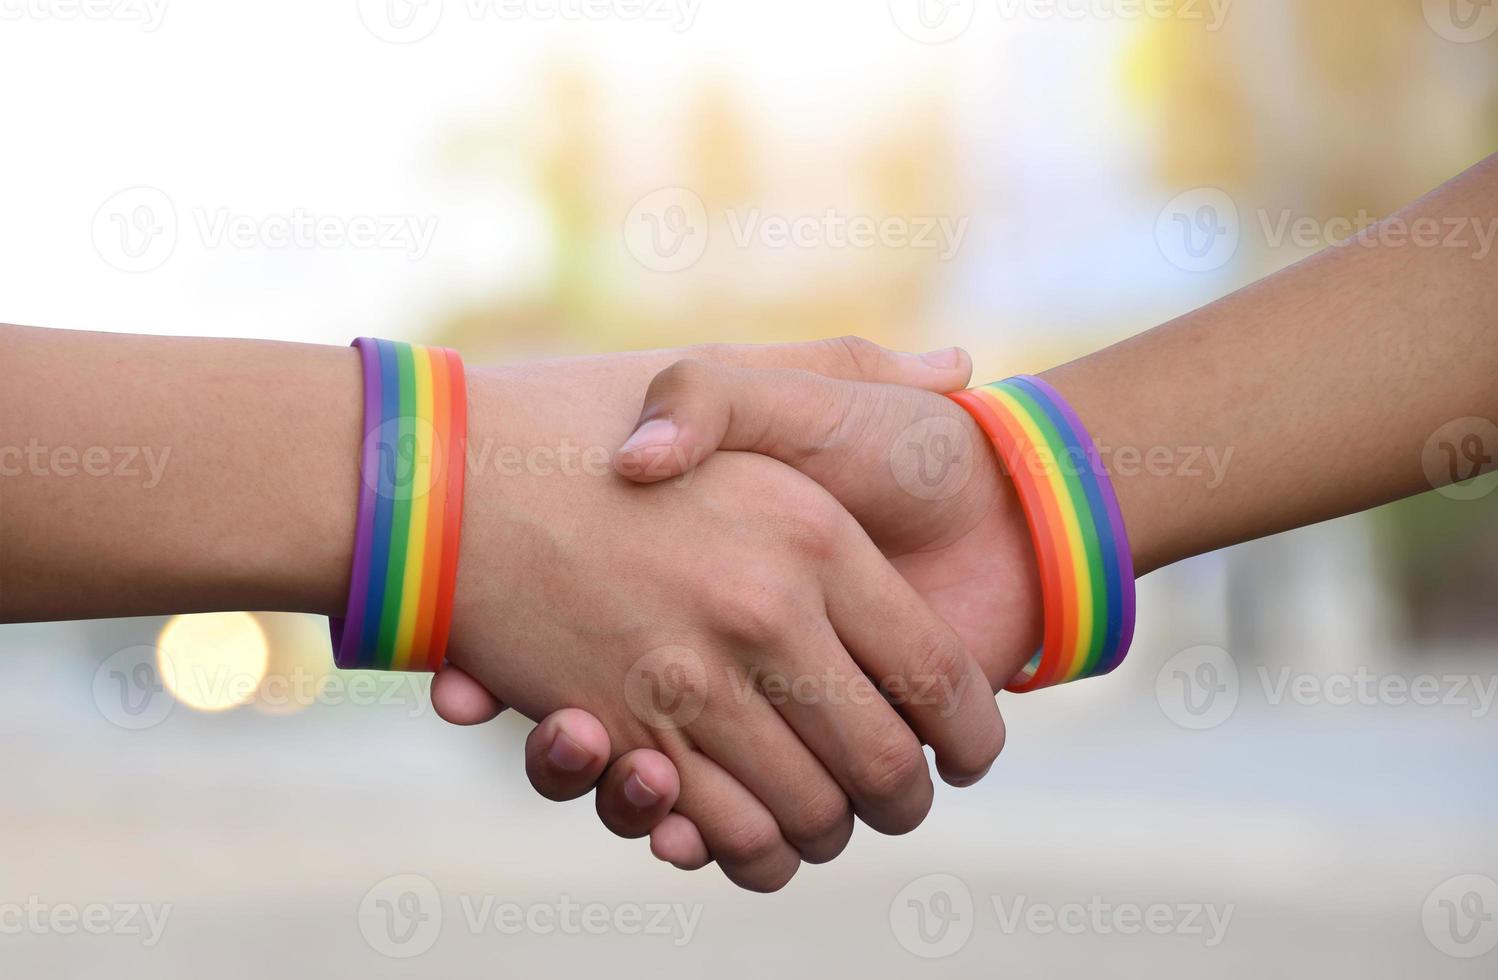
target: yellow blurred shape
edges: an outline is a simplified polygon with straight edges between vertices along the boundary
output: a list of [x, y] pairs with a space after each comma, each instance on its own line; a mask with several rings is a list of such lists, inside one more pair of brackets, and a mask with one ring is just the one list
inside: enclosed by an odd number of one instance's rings
[[254, 697], [267, 668], [269, 651], [265, 634], [255, 617], [247, 612], [184, 615], [174, 617], [163, 629], [157, 644], [158, 668], [164, 684], [177, 700], [191, 708], [206, 712], [224, 711], [248, 702]]
[[252, 701], [256, 710], [273, 715], [287, 715], [299, 712], [325, 699], [324, 689], [332, 669], [332, 652], [326, 619], [318, 616], [283, 613], [257, 613], [256, 617], [268, 639], [269, 661], [265, 675]]

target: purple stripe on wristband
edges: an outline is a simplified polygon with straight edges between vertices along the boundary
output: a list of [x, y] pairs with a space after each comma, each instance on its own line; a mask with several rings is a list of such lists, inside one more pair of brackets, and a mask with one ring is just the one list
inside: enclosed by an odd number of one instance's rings
[[364, 403], [360, 457], [361, 475], [356, 515], [356, 532], [347, 609], [343, 619], [331, 618], [329, 624], [337, 667], [348, 669], [357, 664], [361, 647], [371, 561], [373, 527], [376, 504], [375, 488], [379, 477], [379, 454], [364, 451], [363, 444], [378, 432], [382, 415], [382, 393], [380, 363], [377, 342], [369, 338], [359, 338], [353, 343], [360, 353], [363, 376]]

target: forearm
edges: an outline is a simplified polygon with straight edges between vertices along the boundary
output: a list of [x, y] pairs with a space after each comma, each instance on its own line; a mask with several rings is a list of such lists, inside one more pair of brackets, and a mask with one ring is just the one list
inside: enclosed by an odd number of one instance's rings
[[[1368, 245], [1356, 240], [1325, 252], [1188, 316], [1045, 374], [1068, 397], [1104, 450], [1130, 531], [1139, 573], [1230, 544], [1350, 513], [1430, 489], [1421, 452], [1435, 430], [1458, 418], [1498, 416], [1498, 281], [1492, 255], [1479, 258], [1473, 248]], [[1498, 219], [1498, 163], [1495, 156], [1405, 210], [1393, 219], [1414, 230], [1421, 219], [1464, 220], [1490, 230]]]
[[262, 609], [338, 613], [346, 597], [357, 494], [361, 391], [358, 356], [352, 349], [266, 342], [132, 336], [0, 326], [0, 622], [159, 614], [226, 609]]

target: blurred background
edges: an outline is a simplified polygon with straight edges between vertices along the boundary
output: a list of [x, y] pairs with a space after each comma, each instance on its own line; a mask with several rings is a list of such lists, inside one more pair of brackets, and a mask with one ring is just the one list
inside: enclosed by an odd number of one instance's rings
[[[340, 342], [364, 333], [453, 344], [473, 363], [720, 341], [769, 342], [856, 333], [905, 350], [967, 345], [984, 380], [1049, 366], [1171, 319], [1318, 250], [1418, 196], [1498, 148], [1498, 6], [1464, 0], [384, 0], [217, 2], [203, 0], [0, 0], [0, 320], [41, 326]], [[1194, 560], [1142, 582], [1141, 636], [1117, 676], [1027, 698], [1003, 697], [1011, 743], [986, 783], [939, 794], [928, 823], [901, 840], [859, 831], [845, 856], [768, 898], [735, 892], [714, 869], [683, 875], [602, 830], [586, 801], [555, 805], [535, 797], [522, 775], [523, 718], [458, 731], [432, 715], [422, 681], [331, 673], [322, 620], [259, 614], [0, 627], [0, 976], [19, 977], [491, 976], [501, 972], [674, 976], [1226, 976], [1490, 977], [1498, 973], [1498, 766], [1493, 765], [1498, 495], [1481, 479], [1376, 512]], [[1473, 259], [1498, 263], [1473, 236]]]

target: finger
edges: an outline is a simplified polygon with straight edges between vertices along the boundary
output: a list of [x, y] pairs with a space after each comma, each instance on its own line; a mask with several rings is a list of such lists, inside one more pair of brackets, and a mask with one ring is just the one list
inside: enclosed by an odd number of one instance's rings
[[758, 892], [775, 892], [790, 881], [800, 866], [800, 855], [782, 835], [773, 815], [752, 793], [712, 760], [695, 750], [688, 750], [673, 758], [681, 777], [681, 790], [676, 810], [698, 828], [708, 851], [730, 880], [741, 887]]
[[497, 717], [504, 709], [504, 705], [475, 679], [460, 668], [446, 664], [434, 676], [431, 688], [431, 698], [434, 709], [439, 717], [452, 724], [463, 726], [483, 724]]
[[648, 749], [639, 749], [627, 753], [608, 767], [598, 785], [596, 796], [596, 808], [601, 821], [616, 835], [627, 838], [645, 837], [670, 813], [679, 795], [680, 783], [675, 765], [662, 753]]
[[853, 809], [837, 781], [765, 698], [755, 688], [755, 681], [746, 677], [728, 698], [723, 699], [721, 712], [714, 716], [714, 723], [691, 726], [692, 743], [747, 788], [773, 814], [782, 834], [808, 863], [827, 863], [843, 851], [853, 832]]
[[683, 814], [673, 812], [667, 815], [650, 833], [651, 849], [654, 856], [682, 870], [698, 870], [712, 861], [701, 833], [694, 823]]
[[762, 683], [774, 705], [808, 749], [821, 760], [849, 797], [858, 816], [878, 832], [899, 835], [915, 829], [929, 812], [934, 793], [924, 754], [915, 735], [854, 662], [826, 618], [807, 628], [790, 647], [779, 652], [774, 666], [766, 666]]
[[[958, 456], [980, 436], [970, 417], [954, 402], [913, 388], [838, 381], [805, 371], [745, 369], [689, 360], [675, 363], [657, 375], [649, 385], [635, 430], [615, 454], [615, 470], [635, 482], [650, 483], [681, 475], [718, 450], [737, 450], [769, 456], [796, 468], [829, 488], [854, 515], [884, 513], [892, 500], [908, 502], [912, 489], [928, 501], [948, 499], [962, 490], [973, 463]], [[911, 481], [916, 474], [901, 472], [929, 459], [946, 482], [935, 486]]]
[[688, 349], [687, 353], [693, 358], [733, 366], [761, 369], [793, 369], [809, 371], [830, 378], [910, 386], [942, 394], [965, 388], [971, 378], [972, 360], [964, 349], [953, 347], [920, 354], [893, 351], [860, 337], [845, 336], [805, 343], [774, 345], [712, 345]]
[[908, 387], [837, 381], [804, 371], [752, 370], [699, 361], [682, 361], [664, 370], [651, 382], [637, 429], [614, 456], [615, 469], [629, 479], [646, 484], [686, 473], [716, 451], [731, 450], [767, 455], [796, 469], [827, 490], [858, 523], [869, 529], [880, 547], [899, 554], [936, 548], [957, 539], [994, 513], [993, 502], [1004, 477], [992, 457], [988, 441], [967, 411], [950, 399]]
[[545, 718], [527, 737], [525, 749], [527, 775], [536, 791], [548, 799], [562, 801], [578, 798], [593, 788], [611, 756], [611, 742], [603, 725], [592, 715], [580, 709], [569, 708], [557, 711]]
[[974, 784], [986, 774], [1001, 751], [1005, 740], [1004, 724], [990, 686], [982, 670], [958, 637], [886, 560], [862, 531], [850, 525], [845, 532], [845, 546], [838, 548], [825, 592], [829, 620], [854, 658], [922, 740], [933, 747], [939, 772], [947, 782], [960, 787]]
[[656, 375], [649, 384], [634, 432], [616, 453], [615, 467], [621, 474], [644, 484], [680, 475], [719, 449], [745, 451], [771, 456], [796, 467], [819, 449], [834, 444], [858, 406], [853, 402], [862, 389], [805, 371], [748, 369], [695, 360], [680, 360]]

